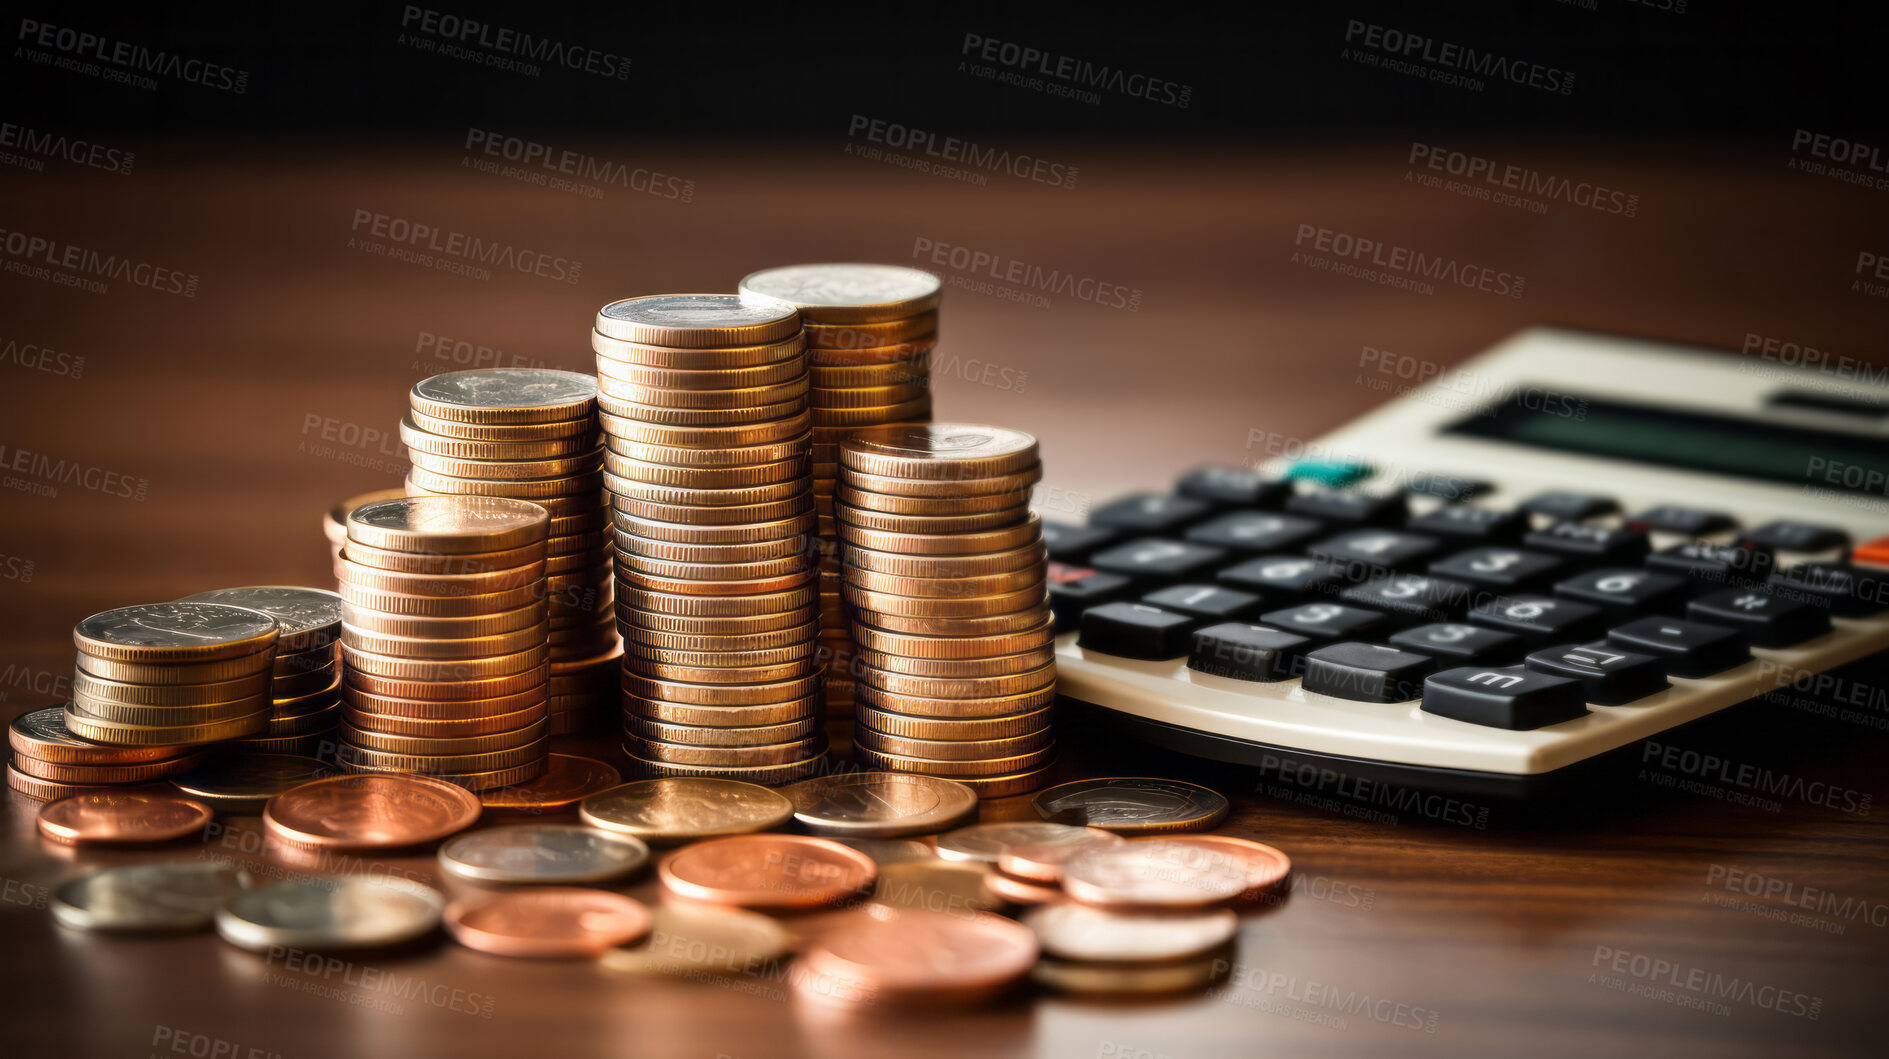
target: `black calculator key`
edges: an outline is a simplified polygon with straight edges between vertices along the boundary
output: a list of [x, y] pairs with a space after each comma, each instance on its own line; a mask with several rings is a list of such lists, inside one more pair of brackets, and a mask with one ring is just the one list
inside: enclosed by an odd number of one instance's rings
[[1435, 668], [1435, 660], [1431, 656], [1387, 646], [1346, 641], [1316, 649], [1306, 655], [1302, 685], [1305, 691], [1356, 701], [1394, 703], [1417, 699], [1423, 694], [1424, 680]]
[[1775, 648], [1792, 646], [1828, 632], [1831, 628], [1827, 610], [1813, 604], [1793, 601], [1758, 589], [1734, 588], [1709, 594], [1691, 602], [1686, 615], [1692, 620], [1740, 629], [1752, 645]]
[[1224, 549], [1184, 541], [1147, 537], [1116, 545], [1097, 552], [1091, 557], [1090, 564], [1096, 569], [1129, 577], [1141, 585], [1151, 585], [1199, 577], [1226, 558]]
[[1737, 524], [1733, 518], [1723, 513], [1677, 505], [1660, 505], [1642, 512], [1632, 518], [1630, 522], [1652, 530], [1695, 537], [1705, 536], [1733, 529]]
[[1505, 664], [1521, 655], [1524, 649], [1523, 640], [1515, 635], [1464, 623], [1451, 622], [1422, 625], [1396, 633], [1387, 639], [1392, 645], [1432, 655], [1449, 662], [1481, 665]]
[[1661, 660], [1655, 656], [1613, 647], [1606, 643], [1582, 645], [1567, 644], [1534, 652], [1527, 657], [1525, 665], [1529, 670], [1580, 681], [1585, 701], [1595, 705], [1614, 706], [1627, 704], [1670, 687]]
[[1551, 491], [1536, 495], [1520, 505], [1520, 509], [1528, 514], [1544, 516], [1553, 520], [1575, 522], [1610, 514], [1618, 511], [1618, 504], [1613, 498], [1606, 495], [1568, 491]]
[[1496, 543], [1519, 537], [1527, 528], [1525, 516], [1518, 512], [1463, 504], [1455, 504], [1439, 508], [1426, 514], [1408, 519], [1406, 528], [1413, 531], [1473, 543], [1479, 542]]
[[1290, 484], [1280, 480], [1267, 478], [1254, 471], [1234, 467], [1214, 466], [1196, 469], [1177, 482], [1177, 493], [1223, 506], [1255, 507], [1275, 506], [1293, 491]]
[[1708, 677], [1750, 661], [1749, 647], [1741, 633], [1726, 626], [1662, 617], [1648, 617], [1611, 629], [1606, 638], [1610, 646], [1660, 657], [1669, 675], [1690, 678]]
[[1317, 491], [1290, 496], [1285, 503], [1285, 509], [1293, 513], [1321, 519], [1340, 525], [1377, 525], [1391, 527], [1400, 526], [1407, 514], [1405, 499], [1401, 494], [1378, 495], [1352, 491]]
[[1465, 500], [1493, 491], [1493, 485], [1486, 481], [1448, 474], [1426, 472], [1412, 475], [1405, 488], [1409, 494], [1437, 498], [1452, 502]]
[[1767, 585], [1771, 591], [1785, 597], [1802, 601], [1813, 601], [1837, 617], [1860, 617], [1876, 614], [1889, 607], [1889, 579], [1881, 572], [1842, 563], [1803, 563], [1772, 574]]
[[1493, 546], [1470, 549], [1429, 564], [1430, 573], [1509, 592], [1528, 590], [1543, 584], [1567, 568], [1565, 561], [1553, 555], [1508, 547]]
[[1379, 579], [1345, 590], [1338, 598], [1345, 603], [1388, 612], [1401, 624], [1438, 622], [1460, 617], [1474, 602], [1478, 590], [1468, 583], [1420, 574], [1399, 574]]
[[1553, 588], [1556, 595], [1600, 607], [1615, 619], [1648, 614], [1681, 614], [1693, 593], [1693, 585], [1682, 576], [1636, 568], [1609, 567], [1591, 571], [1557, 582]]
[[1206, 501], [1191, 497], [1144, 493], [1115, 500], [1092, 511], [1089, 517], [1090, 524], [1115, 527], [1129, 532], [1155, 534], [1176, 530], [1207, 516], [1214, 506]]
[[1849, 547], [1851, 539], [1848, 533], [1838, 528], [1794, 521], [1775, 521], [1749, 531], [1744, 535], [1746, 540], [1765, 548], [1777, 551], [1814, 553]]
[[1297, 676], [1302, 671], [1304, 655], [1316, 645], [1313, 640], [1265, 626], [1234, 622], [1211, 625], [1194, 633], [1187, 667], [1209, 675], [1249, 681], [1274, 682]]
[[1766, 549], [1692, 541], [1670, 547], [1648, 557], [1645, 562], [1647, 569], [1692, 579], [1695, 590], [1704, 590], [1713, 585], [1745, 585], [1760, 584], [1767, 580], [1775, 565], [1773, 554]]
[[1082, 615], [1077, 645], [1085, 649], [1138, 660], [1163, 660], [1188, 655], [1191, 642], [1191, 634], [1197, 622], [1189, 617], [1142, 603], [1112, 602], [1089, 608]]
[[1120, 530], [1103, 526], [1080, 526], [1044, 520], [1041, 524], [1042, 534], [1049, 559], [1067, 563], [1083, 563], [1097, 549], [1119, 540], [1122, 535]]
[[1046, 582], [1057, 633], [1065, 632], [1078, 626], [1082, 614], [1088, 607], [1126, 598], [1132, 586], [1131, 580], [1124, 576], [1069, 564], [1050, 562], [1047, 568]]
[[1575, 561], [1621, 565], [1638, 564], [1649, 552], [1649, 542], [1645, 533], [1633, 530], [1605, 528], [1576, 522], [1559, 522], [1546, 529], [1528, 533], [1522, 543], [1530, 549], [1553, 553]]
[[1326, 642], [1359, 638], [1387, 626], [1387, 616], [1381, 612], [1334, 603], [1314, 602], [1267, 612], [1260, 617], [1262, 623], [1290, 632]]
[[1309, 545], [1306, 550], [1311, 556], [1342, 564], [1356, 564], [1386, 570], [1417, 568], [1440, 550], [1441, 542], [1435, 537], [1389, 529], [1371, 528], [1344, 532]]
[[1600, 632], [1603, 612], [1597, 607], [1569, 600], [1539, 595], [1516, 595], [1496, 597], [1475, 607], [1469, 613], [1470, 622], [1516, 634], [1532, 644], [1585, 639]]
[[1262, 604], [1258, 595], [1207, 584], [1182, 584], [1161, 589], [1142, 596], [1142, 602], [1205, 620], [1227, 621], [1256, 613]]
[[1277, 555], [1250, 559], [1219, 571], [1217, 578], [1219, 582], [1233, 588], [1259, 595], [1265, 605], [1282, 606], [1333, 590], [1342, 582], [1344, 570], [1328, 562], [1303, 556]]
[[1581, 717], [1588, 713], [1580, 682], [1515, 666], [1504, 668], [1457, 667], [1431, 676], [1425, 682], [1422, 711], [1466, 722], [1511, 730], [1529, 730]]
[[1295, 550], [1325, 532], [1325, 524], [1317, 520], [1298, 516], [1256, 511], [1240, 511], [1221, 515], [1186, 530], [1185, 538], [1194, 542], [1236, 551], [1264, 553]]

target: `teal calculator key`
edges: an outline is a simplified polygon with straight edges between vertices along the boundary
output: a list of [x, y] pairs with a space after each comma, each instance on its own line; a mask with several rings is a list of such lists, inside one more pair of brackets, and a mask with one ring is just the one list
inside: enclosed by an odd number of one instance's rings
[[1295, 462], [1284, 473], [1286, 480], [1307, 481], [1333, 489], [1348, 488], [1371, 477], [1374, 473], [1374, 468], [1364, 462], [1345, 460], [1324, 460], [1308, 459]]

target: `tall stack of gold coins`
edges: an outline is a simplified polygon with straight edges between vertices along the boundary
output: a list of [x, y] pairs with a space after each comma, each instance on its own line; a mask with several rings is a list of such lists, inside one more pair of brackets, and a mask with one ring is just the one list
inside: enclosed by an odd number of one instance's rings
[[858, 641], [855, 760], [869, 767], [952, 778], [991, 798], [1035, 789], [1046, 780], [1054, 755], [1051, 709], [1055, 691], [1054, 626], [1046, 591], [1047, 556], [1039, 520], [1027, 507], [1031, 488], [1041, 477], [1036, 440], [1020, 431], [961, 424], [919, 424], [869, 428], [852, 433], [841, 445], [837, 511], [853, 636]]
[[406, 489], [402, 487], [371, 492], [354, 496], [333, 505], [325, 514], [322, 521], [323, 534], [329, 545], [330, 560], [337, 562], [347, 539], [346, 521], [348, 514], [357, 508], [378, 500], [398, 498], [408, 495]]
[[603, 455], [596, 417], [597, 380], [585, 374], [545, 369], [517, 368], [454, 372], [423, 379], [411, 389], [409, 413], [399, 428], [412, 464], [407, 491], [416, 494], [499, 496], [530, 500], [551, 513], [545, 577], [549, 605], [551, 668], [548, 727], [553, 734], [595, 729], [613, 722], [618, 706], [620, 644], [611, 611], [612, 564], [601, 472]]
[[818, 769], [827, 752], [817, 655], [818, 599], [811, 541], [816, 519], [810, 477], [805, 342], [795, 308], [778, 300], [726, 294], [652, 296], [613, 302], [598, 313], [592, 338], [600, 375], [600, 415], [607, 440], [606, 486], [612, 496], [617, 562], [617, 615], [624, 642], [625, 748], [634, 769], [649, 776], [710, 776], [773, 784], [800, 779]]
[[136, 746], [105, 744], [79, 738], [67, 729], [63, 705], [18, 714], [9, 725], [8, 738], [14, 754], [8, 767], [8, 786], [17, 791], [39, 800], [51, 800], [79, 794], [106, 791], [117, 786], [143, 783], [189, 770], [204, 758], [204, 747], [168, 745]]
[[856, 427], [929, 419], [930, 415], [929, 356], [935, 345], [942, 286], [936, 276], [916, 269], [890, 265], [834, 263], [787, 266], [751, 273], [740, 282], [740, 291], [787, 300], [800, 310], [807, 334], [813, 428], [814, 489], [823, 545], [821, 573], [821, 652], [828, 660], [827, 704], [832, 715], [848, 715], [853, 702], [853, 650], [841, 604], [839, 552], [834, 517], [834, 491], [838, 477], [838, 441]]
[[184, 747], [265, 734], [271, 710], [270, 688], [279, 629], [275, 618], [256, 610], [219, 603], [178, 602], [141, 605], [103, 612], [84, 619], [73, 630], [78, 653], [72, 700], [65, 707], [65, 728], [82, 739], [117, 745]]
[[273, 703], [265, 733], [236, 741], [232, 747], [252, 752], [290, 754], [313, 757], [333, 752], [333, 732], [340, 719], [340, 678], [336, 647], [342, 621], [342, 597], [330, 590], [290, 586], [255, 586], [207, 591], [182, 598], [181, 602], [209, 602], [245, 607], [267, 613], [278, 621], [279, 633], [269, 688]]
[[552, 518], [532, 501], [480, 496], [420, 496], [374, 502], [352, 511], [340, 568], [343, 715], [337, 761], [349, 770], [424, 773], [477, 791], [526, 782], [545, 769], [549, 664], [545, 547]]

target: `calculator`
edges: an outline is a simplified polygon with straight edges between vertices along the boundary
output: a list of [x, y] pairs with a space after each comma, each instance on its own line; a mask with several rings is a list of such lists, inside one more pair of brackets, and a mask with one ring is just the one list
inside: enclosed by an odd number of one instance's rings
[[1154, 745], [1241, 765], [1311, 761], [1433, 788], [1528, 797], [1594, 761], [1787, 684], [1872, 657], [1889, 642], [1889, 387], [1882, 376], [1574, 330], [1537, 327], [1418, 382], [1401, 362], [1384, 371], [1395, 398], [1344, 428], [1282, 454], [1260, 450], [1240, 465], [1186, 470], [1170, 491], [1134, 494], [1094, 506], [1085, 525], [1046, 524], [1061, 696], [1105, 724]]

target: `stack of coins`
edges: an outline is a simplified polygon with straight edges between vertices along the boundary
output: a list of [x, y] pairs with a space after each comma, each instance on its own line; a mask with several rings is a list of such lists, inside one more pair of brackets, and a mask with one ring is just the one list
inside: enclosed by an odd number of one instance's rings
[[619, 643], [611, 610], [611, 554], [601, 473], [603, 457], [596, 418], [597, 380], [575, 372], [521, 368], [454, 372], [423, 379], [411, 389], [409, 414], [399, 428], [413, 466], [407, 482], [411, 494], [479, 495], [527, 499], [547, 509], [552, 519], [546, 549], [545, 589], [549, 604], [551, 668], [548, 728], [555, 734], [602, 727], [617, 713]]
[[408, 495], [404, 487], [400, 488], [380, 490], [351, 497], [332, 506], [325, 514], [322, 521], [323, 534], [329, 545], [330, 561], [337, 561], [347, 539], [346, 521], [348, 514], [357, 508], [379, 500], [398, 498]]
[[167, 745], [143, 746], [114, 746], [81, 739], [67, 730], [63, 705], [20, 714], [10, 723], [8, 737], [14, 753], [8, 769], [9, 787], [36, 799], [50, 800], [144, 782], [187, 771], [201, 761], [205, 753], [202, 748]]
[[771, 784], [801, 779], [819, 766], [826, 752], [817, 650], [818, 606], [811, 537], [816, 522], [810, 478], [805, 342], [795, 308], [778, 300], [736, 295], [672, 295], [626, 299], [600, 310], [593, 339], [600, 375], [600, 414], [607, 440], [606, 487], [612, 495], [619, 625], [624, 641], [625, 749], [634, 770], [644, 776], [708, 776]]
[[273, 704], [264, 734], [238, 740], [234, 747], [251, 752], [319, 757], [333, 748], [333, 731], [340, 719], [340, 677], [335, 647], [342, 622], [342, 597], [330, 590], [289, 586], [256, 586], [208, 591], [188, 596], [179, 601], [221, 603], [260, 611], [274, 617], [280, 627], [269, 689]]
[[854, 699], [852, 678], [854, 650], [841, 604], [839, 552], [834, 513], [834, 493], [838, 477], [838, 443], [850, 430], [867, 426], [930, 418], [929, 357], [935, 343], [942, 288], [937, 277], [917, 269], [875, 264], [814, 264], [774, 268], [750, 274], [740, 282], [740, 291], [787, 300], [800, 310], [807, 335], [813, 432], [813, 485], [823, 547], [821, 569], [821, 654], [828, 659], [827, 704], [833, 715], [850, 715]]
[[1039, 520], [1027, 507], [1030, 490], [1041, 474], [1035, 439], [1022, 432], [957, 423], [873, 427], [852, 433], [841, 445], [837, 513], [843, 546], [844, 592], [857, 642], [855, 760], [869, 767], [949, 777], [990, 798], [1034, 789], [1046, 779], [1055, 754], [1049, 713], [1055, 690], [1054, 629], [1045, 586], [1046, 556]]
[[66, 728], [81, 739], [122, 746], [185, 746], [265, 734], [271, 709], [270, 687], [279, 627], [274, 617], [256, 610], [218, 603], [180, 602], [133, 606], [92, 615], [75, 626], [74, 638], [78, 651], [72, 701], [66, 705]]
[[352, 771], [423, 773], [475, 791], [530, 781], [545, 769], [549, 659], [545, 545], [551, 518], [543, 508], [529, 501], [483, 496], [423, 496], [373, 502], [350, 513], [340, 572], [343, 713], [337, 761]]

